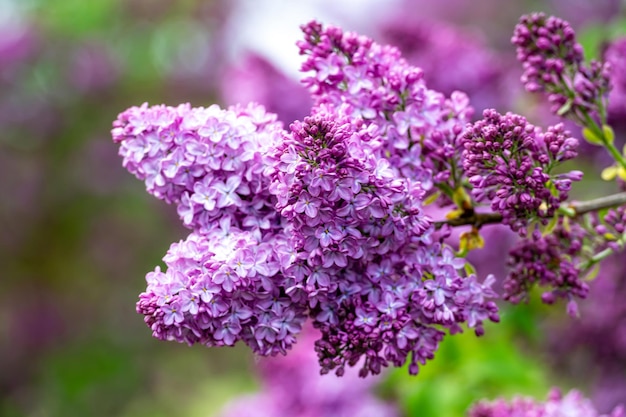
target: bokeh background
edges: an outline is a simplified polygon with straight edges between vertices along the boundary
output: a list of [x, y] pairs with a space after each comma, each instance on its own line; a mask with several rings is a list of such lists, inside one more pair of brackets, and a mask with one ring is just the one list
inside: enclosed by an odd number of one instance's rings
[[[547, 123], [544, 104], [523, 92], [518, 81], [521, 72], [509, 40], [519, 15], [540, 9], [568, 19], [577, 30], [589, 56], [601, 56], [608, 41], [626, 33], [624, 6], [619, 0], [548, 0], [544, 1], [464, 0], [303, 0], [0, 0], [0, 416], [207, 417], [218, 415], [224, 404], [260, 387], [255, 371], [260, 361], [243, 348], [211, 349], [155, 341], [134, 308], [137, 296], [145, 287], [144, 274], [155, 267], [171, 243], [187, 236], [172, 208], [146, 194], [142, 183], [124, 171], [110, 136], [111, 122], [131, 105], [191, 102], [195, 107], [255, 100], [278, 113], [286, 124], [307, 114], [310, 101], [297, 81], [300, 58], [294, 45], [300, 25], [313, 18], [352, 29], [400, 47], [408, 59], [424, 69], [429, 86], [447, 93], [460, 88], [469, 93], [478, 111], [487, 107], [524, 112], [539, 123]], [[550, 386], [578, 387], [593, 397], [599, 409], [606, 411], [626, 396], [626, 308], [620, 307], [626, 292], [624, 259], [615, 258], [597, 278], [598, 294], [612, 294], [611, 302], [594, 296], [580, 307], [584, 318], [573, 322], [560, 306], [549, 308], [534, 304], [503, 308], [502, 323], [487, 328], [487, 336], [478, 340], [470, 333], [447, 339], [435, 360], [416, 378], [399, 369], [385, 376], [374, 392], [408, 416], [460, 416], [470, 403], [481, 398], [519, 393], [543, 398]], [[503, 274], [506, 243], [513, 239], [495, 226], [485, 233], [501, 245], [473, 255], [480, 272]], [[611, 189], [591, 180], [577, 190], [577, 197], [598, 195]], [[606, 159], [590, 151], [581, 165], [594, 176]]]

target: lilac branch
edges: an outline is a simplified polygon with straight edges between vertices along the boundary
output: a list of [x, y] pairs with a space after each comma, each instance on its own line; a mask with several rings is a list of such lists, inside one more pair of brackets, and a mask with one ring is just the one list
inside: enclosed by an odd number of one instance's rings
[[[626, 204], [626, 192], [622, 192], [591, 200], [578, 202], [567, 203], [562, 207], [564, 212], [567, 212], [570, 217], [576, 217], [590, 212], [597, 211], [602, 209], [615, 207]], [[479, 229], [482, 225], [502, 223], [502, 214], [493, 212], [480, 213], [472, 211], [467, 211], [457, 218], [437, 221], [434, 222], [436, 228], [440, 228], [445, 225], [456, 227], [466, 225], [472, 225]]]

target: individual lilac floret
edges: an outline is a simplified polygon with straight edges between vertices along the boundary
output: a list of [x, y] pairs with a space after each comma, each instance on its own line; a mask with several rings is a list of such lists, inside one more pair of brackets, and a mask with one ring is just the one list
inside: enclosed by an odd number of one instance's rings
[[480, 285], [473, 276], [463, 278], [458, 271], [464, 267], [464, 260], [456, 258], [451, 248], [441, 244], [420, 208], [423, 190], [410, 180], [396, 177], [385, 159], [378, 157], [382, 139], [375, 124], [366, 124], [360, 119], [349, 119], [343, 107], [321, 106], [312, 116], [291, 126], [292, 133], [268, 160], [268, 174], [274, 179], [269, 190], [277, 196], [277, 209], [287, 218], [297, 245], [293, 264], [284, 273], [292, 282], [287, 291], [294, 300], [307, 302], [315, 325], [323, 335], [316, 345], [323, 373], [333, 370], [341, 376], [347, 367], [361, 363], [361, 375], [376, 374], [390, 364], [400, 366], [409, 361], [411, 374], [417, 373], [419, 365], [432, 358], [447, 328], [452, 333], [460, 331], [460, 324], [465, 322], [481, 335], [483, 320], [498, 321], [497, 308], [489, 299], [496, 295], [490, 290], [491, 279]]
[[140, 107], [133, 107], [122, 113], [114, 123], [112, 133], [114, 142], [119, 143], [124, 166], [138, 178], [145, 181], [148, 192], [169, 203], [174, 203], [185, 226], [198, 230], [208, 230], [214, 222], [229, 216], [232, 226], [250, 230], [264, 230], [277, 223], [276, 216], [270, 196], [266, 191], [269, 182], [261, 175], [264, 168], [261, 161], [263, 155], [277, 143], [283, 130], [275, 115], [266, 112], [262, 106], [251, 104], [246, 107], [234, 106], [224, 110], [216, 105], [206, 108], [191, 108], [187, 103], [177, 107], [157, 106], [149, 107], [146, 103]]
[[347, 370], [342, 379], [332, 375], [320, 375], [313, 342], [320, 335], [311, 328], [306, 328], [298, 338], [298, 342], [286, 357], [262, 358], [257, 362], [261, 383], [261, 390], [252, 396], [234, 398], [219, 415], [223, 417], [259, 417], [263, 416], [274, 417], [328, 417], [347, 416], [370, 417], [394, 417], [399, 415], [397, 408], [380, 400], [374, 395], [373, 390], [379, 379], [375, 378], [360, 379], [355, 369]]
[[588, 66], [584, 63], [583, 48], [576, 40], [575, 33], [568, 22], [552, 16], [548, 17], [540, 12], [522, 16], [514, 31], [512, 43], [517, 46], [517, 58], [523, 64], [524, 72], [521, 78], [527, 91], [545, 93], [552, 106], [551, 110], [556, 115], [569, 117], [583, 125], [587, 125], [590, 116], [605, 117], [605, 97], [609, 87], [609, 66], [592, 60]]
[[530, 290], [536, 285], [551, 288], [542, 294], [542, 302], [552, 305], [559, 297], [568, 300], [567, 311], [573, 317], [578, 317], [578, 309], [575, 298], [585, 299], [589, 290], [588, 284], [581, 280], [581, 271], [578, 265], [583, 250], [584, 242], [587, 233], [578, 223], [565, 224], [561, 221], [550, 234], [543, 235], [537, 227], [531, 236], [519, 242], [510, 252], [508, 264], [512, 268], [504, 283], [505, 292], [504, 299], [516, 303], [527, 299]]
[[305, 320], [305, 306], [295, 303], [286, 296], [280, 284], [283, 280], [280, 270], [281, 246], [290, 246], [287, 235], [271, 235], [260, 241], [252, 233], [233, 229], [224, 223], [204, 235], [193, 233], [184, 241], [173, 244], [164, 258], [167, 268], [164, 273], [158, 267], [146, 277], [148, 285], [146, 291], [140, 295], [137, 311], [145, 316], [145, 320], [156, 338], [193, 344], [198, 343], [208, 346], [232, 346], [241, 339], [255, 352], [262, 355], [284, 354], [295, 341], [295, 337]]
[[[379, 45], [366, 37], [331, 26], [324, 27], [315, 21], [301, 27], [305, 35], [305, 40], [298, 43], [300, 53], [307, 56], [301, 71], [314, 73], [302, 79], [317, 104], [346, 105], [346, 113], [352, 118], [361, 118], [378, 126], [383, 137], [382, 156], [389, 160], [391, 167], [398, 176], [421, 182], [424, 190], [434, 192], [432, 182], [445, 184], [451, 190], [458, 188], [463, 173], [457, 169], [461, 134], [464, 126], [472, 118], [473, 110], [465, 93], [456, 92], [448, 99], [441, 93], [427, 88], [423, 78], [422, 70], [407, 64], [396, 47]], [[439, 203], [451, 203], [444, 196]]]
[[524, 117], [510, 113], [503, 116], [494, 110], [484, 110], [483, 118], [467, 128], [464, 136], [463, 166], [473, 188], [472, 193], [477, 201], [490, 201], [492, 209], [502, 214], [503, 222], [522, 235], [525, 235], [529, 220], [539, 218], [545, 222], [554, 215], [560, 204], [567, 199], [572, 182], [582, 179], [582, 173], [578, 171], [555, 175], [551, 173], [552, 169], [562, 162], [575, 157], [578, 140], [571, 137], [561, 124], [549, 128], [545, 133], [527, 122]]
[[625, 415], [623, 406], [618, 406], [609, 414], [602, 414], [598, 412], [590, 400], [586, 399], [579, 391], [573, 390], [566, 395], [562, 395], [559, 389], [552, 389], [548, 396], [547, 401], [540, 403], [530, 398], [516, 397], [510, 402], [503, 399], [498, 399], [491, 402], [482, 401], [474, 405], [468, 412], [468, 417], [622, 417]]

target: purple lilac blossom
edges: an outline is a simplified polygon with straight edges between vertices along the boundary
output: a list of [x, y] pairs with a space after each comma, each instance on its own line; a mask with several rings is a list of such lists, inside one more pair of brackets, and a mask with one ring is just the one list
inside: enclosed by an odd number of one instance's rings
[[621, 206], [616, 208], [610, 209], [604, 214], [600, 220], [596, 214], [593, 218], [595, 233], [604, 238], [603, 244], [601, 244], [599, 249], [604, 249], [604, 246], [608, 247], [616, 252], [620, 252], [623, 248], [624, 244], [619, 242], [623, 239], [626, 228], [626, 206]]
[[474, 405], [468, 412], [468, 417], [623, 417], [625, 414], [623, 406], [617, 407], [608, 414], [602, 414], [598, 412], [590, 400], [586, 399], [580, 392], [573, 390], [564, 395], [557, 389], [552, 389], [545, 402], [540, 403], [531, 398], [516, 397], [509, 402], [503, 399], [498, 399], [491, 402], [482, 401]]
[[[308, 56], [300, 69], [306, 73], [313, 73], [304, 77], [303, 82], [313, 96], [315, 104], [345, 105], [347, 115], [353, 118], [361, 118], [368, 124], [377, 124], [383, 138], [384, 154], [397, 176], [421, 182], [422, 188], [428, 193], [436, 192], [432, 182], [454, 190], [461, 185], [463, 173], [458, 171], [462, 129], [472, 116], [473, 110], [465, 93], [455, 92], [448, 98], [439, 92], [429, 89], [424, 82], [422, 69], [407, 64], [396, 47], [379, 45], [366, 37], [331, 26], [325, 27], [314, 21], [302, 26], [306, 40], [298, 42], [301, 54]], [[440, 204], [451, 204], [444, 194], [440, 200]]]
[[[420, 206], [438, 161], [434, 156], [424, 168], [406, 152], [393, 154], [392, 149], [407, 149], [392, 142], [407, 143], [414, 134], [423, 143], [432, 138], [442, 145], [448, 140], [453, 148], [471, 112], [466, 95], [457, 92], [448, 100], [423, 85], [420, 71], [405, 64], [393, 48], [380, 47], [365, 38], [346, 33], [345, 46], [372, 48], [374, 61], [357, 68], [348, 66], [341, 71], [382, 70], [382, 74], [370, 74], [385, 102], [378, 110], [356, 110], [349, 94], [369, 95], [354, 86], [316, 97], [319, 101], [311, 117], [293, 123], [288, 133], [261, 106], [192, 108], [188, 105], [131, 107], [114, 122], [113, 137], [120, 147], [126, 169], [145, 181], [149, 193], [176, 205], [184, 224], [194, 230], [188, 240], [172, 246], [165, 258], [166, 272], [157, 269], [147, 276], [148, 286], [137, 307], [157, 338], [211, 346], [232, 345], [241, 339], [262, 356], [289, 350], [306, 316], [311, 317], [322, 335], [315, 345], [323, 373], [345, 374], [345, 367], [361, 363], [360, 375], [376, 374], [390, 364], [400, 366], [409, 361], [409, 373], [416, 374], [420, 365], [431, 359], [446, 331], [459, 333], [464, 322], [480, 336], [483, 320], [499, 321], [491, 277], [480, 283], [474, 275], [461, 275], [465, 260], [457, 258], [451, 248], [441, 243], [447, 232], [434, 230]], [[325, 62], [324, 73], [338, 75], [337, 68]], [[355, 62], [355, 57], [337, 56], [329, 61]], [[304, 29], [310, 35], [319, 28], [314, 22]], [[435, 173], [435, 179], [446, 181], [442, 174], [449, 166]], [[398, 169], [399, 155], [405, 158], [403, 166], [415, 169]], [[412, 149], [418, 157], [420, 146], [416, 141]], [[332, 27], [329, 33], [343, 39]]]
[[503, 214], [503, 223], [508, 225], [522, 236], [526, 234], [526, 227], [532, 218], [540, 218], [545, 223], [553, 216], [561, 203], [567, 200], [572, 181], [579, 181], [582, 177], [582, 172], [577, 171], [561, 174], [551, 174], [552, 169], [564, 161], [574, 158], [577, 154], [578, 140], [571, 137], [561, 124], [549, 127], [546, 133], [528, 123], [524, 117], [510, 113], [502, 115], [491, 109], [483, 111], [483, 119], [468, 127], [464, 135], [463, 166], [473, 188], [472, 194], [478, 202], [489, 201], [493, 210]]
[[263, 107], [255, 105], [244, 107], [236, 106], [223, 110], [216, 106], [202, 108], [154, 106], [149, 108], [145, 105], [126, 110], [114, 124], [113, 137], [119, 144], [125, 167], [139, 178], [145, 180], [148, 191], [167, 202], [176, 203], [183, 223], [194, 231], [187, 240], [173, 245], [164, 259], [168, 269], [163, 273], [159, 268], [147, 275], [148, 288], [140, 297], [137, 307], [156, 338], [211, 346], [232, 345], [241, 339], [256, 352], [263, 355], [285, 353], [292, 343], [306, 317], [305, 305], [290, 301], [281, 285], [284, 277], [278, 272], [288, 264], [290, 250], [293, 246], [274, 207], [274, 202], [266, 190], [269, 183], [263, 175], [262, 157], [279, 138], [283, 131], [275, 115], [266, 113]]
[[[500, 277], [505, 277], [508, 273], [509, 269], [506, 263], [509, 251], [519, 239], [518, 234], [513, 232], [508, 226], [501, 224], [491, 224], [480, 227], [479, 234], [486, 244], [485, 247], [476, 247], [471, 249], [465, 257], [469, 264], [473, 266], [479, 276], [493, 275], [498, 278], [493, 284], [492, 288], [498, 295], [503, 293], [502, 285], [504, 280]], [[463, 234], [472, 232], [472, 226], [450, 228], [444, 242], [457, 250], [460, 248], [461, 238]], [[423, 207], [424, 212], [430, 217], [436, 219], [442, 219], [449, 213], [449, 209], [438, 207], [435, 205], [431, 204]], [[489, 242], [497, 242], [497, 244], [489, 244]]]
[[447, 328], [453, 333], [460, 330], [459, 323], [466, 322], [482, 335], [482, 320], [498, 321], [497, 308], [488, 298], [496, 296], [490, 289], [493, 279], [489, 278], [481, 285], [474, 276], [462, 278], [458, 270], [464, 266], [464, 260], [456, 258], [451, 248], [441, 244], [420, 208], [423, 192], [418, 183], [395, 176], [388, 161], [382, 157], [384, 142], [376, 125], [350, 116], [348, 105], [337, 108], [322, 104], [309, 118], [291, 125], [292, 132], [270, 157], [268, 173], [274, 179], [269, 190], [277, 196], [277, 208], [290, 223], [299, 255], [285, 274], [294, 278], [288, 291], [294, 298], [308, 302], [315, 325], [322, 332], [322, 339], [316, 344], [323, 373], [332, 370], [341, 375], [347, 366], [362, 361], [361, 375], [376, 374], [389, 363], [400, 366], [410, 357], [410, 373], [417, 373], [419, 365], [432, 358], [444, 334], [440, 327]]
[[28, 62], [38, 50], [40, 46], [39, 37], [35, 28], [22, 24], [0, 24], [0, 83], [11, 82], [18, 75], [24, 64]]
[[[615, 146], [620, 150], [626, 143], [626, 37], [622, 37], [613, 41], [607, 48], [604, 54], [604, 59], [609, 63], [611, 70], [611, 90], [609, 95], [608, 110], [608, 123], [615, 131]], [[614, 162], [607, 157], [606, 153], [602, 153], [603, 158], [600, 166], [603, 168]], [[622, 191], [626, 191], [626, 182], [618, 176], [617, 181], [618, 185]]]
[[146, 276], [148, 285], [137, 304], [137, 312], [145, 316], [145, 321], [158, 339], [210, 346], [232, 346], [241, 339], [255, 352], [262, 355], [273, 355], [286, 352], [295, 341], [295, 334], [299, 333], [306, 318], [304, 305], [295, 303], [286, 296], [280, 285], [282, 278], [280, 272], [281, 244], [288, 245], [286, 236], [265, 234], [261, 241], [250, 232], [236, 230], [223, 221], [221, 227], [216, 227], [206, 235], [192, 234], [184, 241], [173, 244], [164, 258], [167, 268], [164, 273], [158, 267]]
[[505, 294], [504, 299], [511, 302], [516, 303], [527, 299], [529, 291], [536, 285], [551, 288], [542, 294], [542, 301], [547, 304], [553, 304], [559, 297], [568, 300], [567, 311], [570, 316], [578, 317], [578, 308], [575, 298], [583, 299], [587, 297], [589, 290], [588, 284], [581, 279], [581, 271], [578, 264], [581, 257], [584, 245], [583, 241], [589, 233], [576, 223], [563, 224], [566, 220], [561, 219], [552, 232], [543, 235], [537, 227], [528, 238], [522, 240], [510, 251], [508, 264], [512, 268], [504, 283]]
[[133, 107], [120, 114], [112, 129], [113, 141], [120, 144], [119, 154], [123, 157], [123, 165], [138, 178], [145, 181], [147, 191], [158, 198], [175, 204], [184, 225], [194, 230], [205, 231], [211, 229], [213, 224], [228, 216], [233, 227], [260, 231], [279, 226], [273, 200], [266, 190], [269, 183], [261, 173], [263, 169], [262, 156], [277, 143], [282, 132], [282, 124], [276, 121], [276, 115], [266, 112], [263, 106], [253, 104], [222, 109], [215, 105], [205, 108], [192, 108], [187, 103], [177, 107], [159, 106], [149, 107], [145, 104], [140, 107]]
[[257, 394], [236, 398], [231, 401], [220, 414], [221, 417], [338, 417], [394, 417], [398, 415], [396, 408], [380, 400], [373, 395], [374, 385], [378, 382], [377, 378], [359, 378], [355, 369], [347, 370], [343, 378], [339, 378], [334, 375], [320, 375], [313, 343], [320, 335], [312, 329], [306, 328], [298, 338], [298, 342], [287, 357], [259, 359], [258, 368], [261, 379], [261, 389]]
[[527, 91], [545, 93], [551, 105], [552, 113], [571, 118], [582, 125], [588, 125], [590, 117], [596, 117], [603, 121], [605, 116], [606, 98], [609, 88], [609, 65], [592, 60], [587, 66], [584, 62], [583, 48], [576, 40], [575, 32], [568, 22], [552, 16], [548, 17], [541, 12], [523, 16], [515, 29], [512, 42], [517, 48], [517, 58], [523, 65], [524, 72], [521, 79]]

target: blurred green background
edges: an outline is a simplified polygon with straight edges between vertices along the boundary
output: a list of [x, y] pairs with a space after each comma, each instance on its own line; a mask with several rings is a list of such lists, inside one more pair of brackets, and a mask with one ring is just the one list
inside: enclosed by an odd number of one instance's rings
[[[173, 0], [0, 0], [0, 261], [0, 416], [189, 417], [214, 415], [225, 401], [258, 385], [250, 369], [255, 360], [245, 348], [209, 349], [155, 341], [134, 308], [137, 296], [145, 287], [144, 275], [158, 264], [170, 244], [188, 234], [180, 225], [174, 209], [146, 194], [143, 184], [124, 171], [109, 132], [118, 113], [141, 102], [204, 105], [220, 101], [220, 72], [228, 50], [223, 30], [234, 3], [225, 1]], [[484, 396], [510, 395], [517, 392], [543, 397], [553, 383], [569, 384], [548, 371], [539, 345], [542, 337], [536, 321], [547, 311], [534, 305], [511, 309], [503, 313], [503, 324], [487, 327], [487, 337], [478, 340], [470, 333], [447, 340], [434, 363], [425, 367], [418, 378], [409, 377], [404, 370], [393, 374], [379, 389], [381, 395], [402, 405], [410, 416], [459, 416], [469, 403]]]

